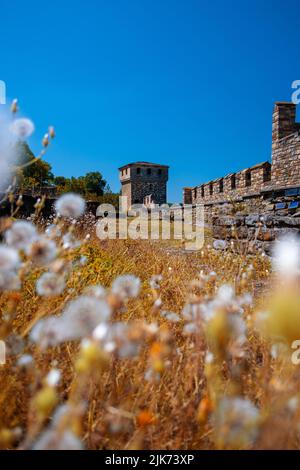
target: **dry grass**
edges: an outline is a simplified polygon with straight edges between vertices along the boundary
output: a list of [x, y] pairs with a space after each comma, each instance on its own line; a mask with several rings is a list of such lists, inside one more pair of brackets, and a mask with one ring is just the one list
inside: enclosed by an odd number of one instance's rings
[[[44, 429], [49, 428], [55, 407], [66, 402], [72, 407], [72, 412], [61, 427], [71, 429], [83, 442], [87, 449], [137, 449], [141, 448], [162, 449], [261, 448], [297, 448], [299, 414], [297, 405], [294, 411], [288, 409], [290, 397], [297, 397], [300, 377], [296, 367], [287, 366], [283, 359], [275, 361], [270, 354], [270, 344], [260, 337], [253, 327], [254, 312], [263, 304], [270, 286], [269, 261], [260, 255], [249, 257], [205, 248], [202, 252], [186, 254], [181, 250], [169, 250], [165, 243], [145, 241], [100, 241], [96, 238], [65, 255], [65, 259], [75, 260], [84, 255], [87, 259], [86, 265], [75, 264], [63, 294], [52, 298], [36, 296], [35, 283], [42, 270], [34, 269], [26, 276], [21, 293], [3, 293], [0, 302], [2, 317], [2, 336], [18, 345], [23, 337], [24, 345], [14, 351], [0, 371], [1, 388], [0, 399], [0, 441], [3, 448], [32, 447]], [[111, 294], [108, 298], [114, 309], [112, 322], [121, 321], [131, 326], [129, 341], [139, 343], [139, 353], [125, 359], [114, 354], [98, 357], [88, 366], [82, 367], [83, 356], [77, 340], [42, 350], [28, 341], [28, 335], [39, 319], [55, 314], [59, 315], [70, 300], [83, 293], [87, 286], [100, 284], [109, 288], [116, 277], [129, 272], [141, 278], [142, 286], [140, 296], [118, 304]], [[162, 309], [180, 314], [185, 303], [198, 305], [214, 298], [219, 287], [227, 283], [233, 286], [237, 297], [249, 292], [255, 295], [250, 305], [245, 306], [242, 316], [248, 328], [247, 341], [243, 346], [243, 354], [237, 353], [223, 331], [216, 324], [212, 341], [211, 332], [200, 325], [197, 334], [184, 334], [184, 317], [174, 324], [161, 315]], [[261, 414], [255, 425], [255, 437], [250, 439], [243, 427], [239, 430], [239, 422], [227, 423], [225, 431], [214, 416], [223, 396], [248, 398]], [[55, 398], [36, 399], [42, 391], [50, 387], [45, 386], [45, 377], [52, 368], [60, 369], [62, 379], [55, 391]], [[222, 433], [228, 434], [233, 429], [235, 425], [240, 433], [246, 433], [245, 442], [238, 439], [227, 442]], [[34, 357], [34, 367], [19, 367], [16, 361], [26, 353]], [[150, 277], [157, 274], [162, 274], [161, 287], [155, 290], [149, 286]], [[13, 311], [14, 320], [5, 331], [4, 317]], [[158, 324], [158, 329], [153, 333], [145, 333], [147, 324]], [[208, 349], [214, 353], [213, 364], [204, 360]], [[156, 379], [146, 380], [145, 375], [151, 369]], [[153, 304], [158, 297], [163, 305], [158, 307]], [[216, 273], [204, 280], [203, 274]], [[57, 428], [54, 432], [59, 436], [62, 431]]]

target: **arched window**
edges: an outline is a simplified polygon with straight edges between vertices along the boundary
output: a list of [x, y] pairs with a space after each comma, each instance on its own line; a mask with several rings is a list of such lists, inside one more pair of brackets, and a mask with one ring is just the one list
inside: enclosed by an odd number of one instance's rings
[[141, 168], [138, 167], [136, 170], [136, 173], [139, 175], [141, 172]]
[[201, 188], [201, 195], [203, 199], [205, 195], [205, 189], [203, 185]]

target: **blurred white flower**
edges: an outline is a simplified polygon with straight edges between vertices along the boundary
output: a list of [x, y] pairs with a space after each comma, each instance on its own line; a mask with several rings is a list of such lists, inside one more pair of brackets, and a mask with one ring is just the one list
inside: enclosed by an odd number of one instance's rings
[[42, 274], [36, 283], [36, 291], [39, 296], [54, 296], [58, 295], [62, 293], [65, 287], [65, 282], [63, 277], [58, 275], [54, 273], [47, 272]]
[[21, 287], [21, 282], [19, 276], [13, 271], [0, 271], [0, 290], [3, 291], [15, 291], [20, 289]]
[[87, 296], [88, 295], [98, 298], [96, 299], [105, 299], [107, 295], [106, 289], [103, 286], [99, 285], [93, 285], [87, 287], [84, 292]]
[[52, 369], [48, 374], [45, 379], [47, 384], [51, 387], [53, 387], [57, 386], [60, 380], [61, 376], [61, 372], [57, 369]]
[[112, 293], [118, 295], [121, 299], [125, 300], [129, 298], [137, 297], [140, 291], [140, 287], [141, 283], [139, 278], [133, 275], [127, 274], [129, 275], [123, 275], [119, 276], [113, 281], [112, 286]]
[[12, 248], [2, 244], [1, 246], [0, 244], [0, 271], [9, 271], [17, 269], [19, 267], [20, 261], [18, 253], [15, 249]]
[[5, 232], [5, 239], [8, 245], [12, 246], [17, 249], [23, 250], [27, 249], [29, 245], [33, 243], [37, 237], [37, 233], [36, 228], [32, 223], [28, 221], [19, 220], [14, 222], [11, 228]]
[[48, 430], [44, 431], [40, 437], [37, 440], [32, 449], [35, 450], [83, 450], [84, 448], [82, 443], [78, 437], [70, 430], [66, 430], [62, 432], [58, 432], [55, 428], [51, 428]]
[[21, 139], [25, 139], [29, 137], [34, 131], [34, 125], [32, 121], [30, 119], [26, 118], [18, 118], [20, 119], [15, 119], [10, 126], [10, 131], [19, 138]]
[[7, 191], [10, 184], [11, 184], [12, 170], [13, 166], [17, 164], [18, 156], [17, 147], [16, 145], [18, 138], [9, 131], [9, 127], [11, 123], [11, 116], [3, 106], [1, 106], [0, 115], [0, 191]]
[[218, 250], [222, 250], [226, 249], [227, 245], [227, 242], [224, 240], [215, 240], [213, 243], [213, 245], [214, 249]]
[[40, 237], [31, 244], [28, 249], [27, 252], [28, 255], [34, 263], [40, 266], [46, 265], [55, 259], [57, 252], [57, 248], [55, 242], [44, 237]]
[[160, 288], [160, 284], [163, 278], [162, 275], [153, 275], [150, 280], [149, 282], [151, 289], [158, 289]]
[[273, 258], [272, 262], [274, 270], [279, 272], [283, 279], [287, 276], [289, 278], [300, 274], [300, 238], [290, 235], [279, 240], [275, 241], [273, 252]]
[[89, 336], [100, 323], [105, 322], [109, 319], [111, 312], [110, 308], [106, 301], [97, 299], [93, 297], [84, 295], [74, 300], [69, 303], [60, 318], [65, 323], [65, 327], [69, 329], [69, 333], [73, 338]]
[[236, 449], [242, 448], [252, 444], [256, 437], [258, 432], [259, 418], [260, 417], [258, 409], [248, 400], [240, 397], [223, 397], [219, 402], [213, 416], [213, 422], [218, 446], [222, 447], [233, 447]]
[[71, 218], [75, 219], [79, 217], [84, 214], [85, 208], [85, 203], [84, 199], [80, 196], [76, 194], [72, 193], [68, 193], [63, 195], [56, 201], [55, 206], [56, 212], [63, 217]]
[[175, 323], [180, 321], [180, 317], [176, 313], [168, 311], [162, 311], [161, 314], [161, 316], [171, 322], [173, 322]]

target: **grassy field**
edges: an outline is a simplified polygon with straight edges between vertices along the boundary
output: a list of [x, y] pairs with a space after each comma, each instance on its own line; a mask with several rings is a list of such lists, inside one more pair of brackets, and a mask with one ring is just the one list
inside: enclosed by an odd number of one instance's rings
[[[47, 266], [34, 262], [36, 252], [24, 258], [19, 272], [22, 288], [16, 291], [4, 291], [1, 296], [1, 338], [6, 342], [7, 360], [0, 368], [1, 387], [0, 398], [0, 441], [2, 448], [172, 449], [277, 448], [296, 448], [298, 444], [298, 428], [300, 421], [298, 402], [300, 373], [290, 359], [290, 343], [298, 337], [299, 321], [295, 315], [299, 313], [298, 283], [284, 284], [273, 276], [269, 259], [260, 253], [252, 256], [241, 256], [229, 250], [218, 251], [208, 246], [196, 253], [186, 253], [178, 242], [135, 240], [98, 240], [91, 230], [91, 236], [79, 246], [64, 243], [62, 234], [47, 236], [55, 241], [60, 250]], [[44, 271], [51, 272], [64, 286], [50, 285], [51, 295], [37, 285]], [[85, 238], [85, 228], [80, 234], [63, 224], [59, 229], [69, 237]], [[273, 311], [272, 321], [266, 318], [266, 311]], [[109, 318], [102, 318], [107, 307], [110, 311]], [[48, 323], [50, 318], [61, 322]], [[76, 306], [76, 298], [82, 303]]]

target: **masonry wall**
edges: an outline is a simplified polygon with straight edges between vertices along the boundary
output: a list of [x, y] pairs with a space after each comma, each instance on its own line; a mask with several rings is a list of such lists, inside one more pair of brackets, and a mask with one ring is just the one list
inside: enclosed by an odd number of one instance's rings
[[293, 133], [294, 134], [284, 138], [277, 142], [276, 146], [273, 150], [272, 161], [273, 161], [272, 168], [272, 181], [275, 187], [300, 186], [300, 132]]

